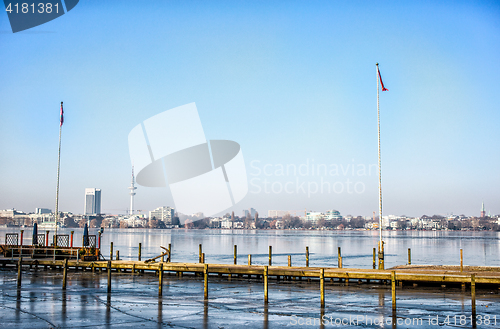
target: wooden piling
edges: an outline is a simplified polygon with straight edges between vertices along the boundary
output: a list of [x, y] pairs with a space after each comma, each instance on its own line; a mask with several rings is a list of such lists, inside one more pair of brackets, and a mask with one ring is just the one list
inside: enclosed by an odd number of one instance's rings
[[395, 271], [391, 271], [391, 283], [392, 301], [392, 310], [395, 311], [396, 311], [396, 276]]
[[159, 288], [158, 295], [161, 296], [162, 296], [163, 280], [163, 263], [159, 263], [159, 271], [158, 269], [159, 275]]
[[202, 253], [201, 256], [201, 263], [205, 263], [205, 253]]
[[248, 254], [248, 265], [252, 265], [252, 258], [251, 254]]
[[379, 245], [379, 251], [378, 255], [379, 261], [379, 270], [383, 270], [385, 269], [384, 258], [384, 242], [382, 241], [378, 243]]
[[341, 252], [341, 247], [338, 247], [338, 268], [342, 268], [342, 262], [341, 257], [342, 259]]
[[264, 301], [266, 305], [268, 302], [268, 266], [265, 266], [264, 269], [264, 275], [263, 273], [264, 281]]
[[65, 259], [64, 261], [63, 278], [62, 289], [65, 290], [66, 290], [67, 282], [67, 277], [68, 263], [68, 259]]
[[71, 231], [70, 244], [70, 248], [74, 247], [73, 246], [74, 231]]
[[199, 244], [199, 263], [202, 263], [202, 244]]
[[475, 281], [475, 274], [471, 274], [471, 294], [472, 318], [475, 323], [476, 313], [476, 300]]
[[172, 260], [172, 256], [171, 247], [171, 243], [169, 243], [168, 246], [169, 255], [168, 260], [170, 263]]
[[373, 269], [376, 269], [376, 248], [373, 248]]
[[135, 274], [135, 264], [136, 263], [132, 264], [132, 274]]
[[20, 256], [18, 262], [18, 270], [17, 283], [17, 287], [19, 288], [21, 287], [22, 277], [22, 256]]
[[117, 250], [116, 253], [116, 260], [120, 260], [119, 255], [119, 250]]
[[110, 293], [111, 293], [111, 260], [109, 260], [107, 264], [108, 277], [107, 292]]
[[324, 270], [322, 267], [320, 270], [320, 291], [321, 307], [324, 308], [325, 304], [324, 284]]
[[237, 245], [234, 245], [234, 263], [236, 266], [237, 262]]
[[288, 255], [288, 267], [291, 267], [292, 265], [291, 255]]
[[113, 242], [111, 242], [110, 245], [110, 260], [113, 260]]
[[141, 261], [142, 245], [142, 243], [139, 243], [138, 252], [138, 261]]
[[463, 272], [463, 249], [460, 249], [460, 272]]
[[408, 265], [411, 265], [411, 248], [408, 248]]
[[309, 267], [309, 248], [310, 247], [306, 246], [306, 267]]
[[204, 276], [204, 299], [207, 300], [208, 298], [208, 264], [205, 264], [204, 267], [204, 272], [203, 270]]
[[269, 266], [273, 265], [272, 264], [272, 246], [269, 246]]

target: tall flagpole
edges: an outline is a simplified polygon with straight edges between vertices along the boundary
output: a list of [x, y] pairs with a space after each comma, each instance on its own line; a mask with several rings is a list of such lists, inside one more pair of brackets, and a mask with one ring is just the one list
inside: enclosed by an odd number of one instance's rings
[[377, 77], [377, 108], [378, 130], [378, 158], [379, 180], [379, 269], [384, 269], [384, 248], [382, 238], [382, 196], [381, 173], [381, 155], [380, 120], [379, 96], [379, 84], [380, 74], [378, 66], [378, 63], [376, 63]]
[[62, 125], [64, 120], [63, 117], [63, 102], [61, 102], [60, 122], [59, 137], [58, 159], [57, 176], [56, 200], [55, 211], [55, 226], [56, 224], [55, 233], [54, 246], [56, 246], [57, 242], [57, 226], [59, 218], [58, 204], [59, 202], [59, 188], [60, 166], [61, 144], [61, 139]]

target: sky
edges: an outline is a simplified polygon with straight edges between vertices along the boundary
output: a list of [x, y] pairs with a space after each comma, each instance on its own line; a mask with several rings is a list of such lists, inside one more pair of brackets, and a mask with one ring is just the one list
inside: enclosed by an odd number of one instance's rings
[[[131, 163], [128, 146], [128, 134], [138, 123], [169, 109], [195, 102], [207, 139], [225, 139], [239, 142], [247, 170], [249, 190], [245, 199], [225, 211], [241, 215], [243, 209], [255, 208], [264, 217], [268, 210], [289, 210], [300, 216], [307, 211], [339, 210], [343, 214], [370, 216], [378, 207], [377, 134], [377, 79], [375, 63], [379, 63], [384, 85], [390, 90], [380, 93], [383, 213], [410, 216], [460, 214], [479, 216], [482, 201], [492, 215], [500, 214], [500, 60], [500, 4], [496, 1], [376, 1], [81, 1], [71, 11], [48, 23], [13, 34], [6, 12], [0, 14], [0, 210], [13, 208], [32, 213], [36, 207], [55, 209], [60, 101], [64, 102], [65, 118], [62, 133], [59, 210], [83, 213], [85, 188], [93, 187], [102, 189], [102, 213], [126, 213], [130, 200]], [[138, 186], [134, 208], [146, 212], [160, 206], [175, 206], [169, 189]]]

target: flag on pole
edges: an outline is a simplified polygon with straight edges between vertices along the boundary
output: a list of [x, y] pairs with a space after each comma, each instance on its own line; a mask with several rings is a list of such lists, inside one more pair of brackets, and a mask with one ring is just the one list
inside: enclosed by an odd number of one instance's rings
[[64, 121], [64, 115], [63, 106], [63, 102], [61, 102], [60, 117], [60, 126], [62, 126]]
[[382, 91], [388, 91], [387, 87], [386, 89], [385, 87], [382, 80], [380, 72], [378, 66], [378, 65], [377, 63], [377, 68], [378, 74], [382, 88]]

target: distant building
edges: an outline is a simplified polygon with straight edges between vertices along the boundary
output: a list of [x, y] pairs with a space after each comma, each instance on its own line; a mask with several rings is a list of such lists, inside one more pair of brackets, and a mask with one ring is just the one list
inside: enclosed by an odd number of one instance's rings
[[484, 218], [486, 214], [485, 211], [484, 203], [483, 201], [482, 205], [480, 217], [483, 218]]
[[85, 198], [84, 215], [97, 215], [101, 214], [101, 189], [91, 188], [86, 188], [85, 191]]
[[342, 216], [341, 216], [339, 211], [335, 210], [328, 210], [325, 215], [325, 220], [342, 220]]
[[35, 210], [35, 214], [40, 214], [38, 215], [44, 214], [48, 214], [52, 213], [51, 209], [45, 208], [36, 208]]
[[285, 216], [286, 215], [290, 215], [290, 213], [289, 211], [279, 210], [268, 210], [268, 218], [281, 218]]
[[243, 210], [243, 218], [245, 218], [249, 215], [249, 211], [247, 210]]
[[257, 212], [256, 209], [252, 208], [250, 208], [250, 214], [252, 218], [254, 218]]
[[173, 224], [174, 214], [175, 213], [174, 208], [173, 208], [165, 206], [166, 207], [161, 207], [157, 208], [154, 210], [149, 212], [149, 219], [151, 220], [153, 219], [162, 221], [166, 224]]
[[316, 222], [319, 220], [324, 218], [324, 214], [320, 212], [307, 211], [305, 219], [308, 221]]

